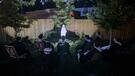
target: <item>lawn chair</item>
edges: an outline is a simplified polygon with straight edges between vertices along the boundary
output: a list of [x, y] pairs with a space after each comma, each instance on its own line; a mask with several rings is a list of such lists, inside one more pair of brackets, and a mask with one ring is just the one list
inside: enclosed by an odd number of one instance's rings
[[13, 58], [17, 58], [17, 54], [15, 48], [12, 46], [4, 45], [5, 49], [9, 55], [9, 57]]
[[16, 51], [14, 47], [15, 46], [4, 45], [5, 49], [9, 55], [9, 57], [13, 58], [17, 58], [17, 59], [21, 58], [25, 58], [25, 54], [19, 56]]

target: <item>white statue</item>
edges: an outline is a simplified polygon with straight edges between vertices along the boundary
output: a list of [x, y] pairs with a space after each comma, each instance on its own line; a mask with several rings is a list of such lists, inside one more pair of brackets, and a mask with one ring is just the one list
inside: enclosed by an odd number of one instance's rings
[[64, 36], [65, 38], [67, 31], [65, 25], [62, 25], [61, 32], [61, 37]]

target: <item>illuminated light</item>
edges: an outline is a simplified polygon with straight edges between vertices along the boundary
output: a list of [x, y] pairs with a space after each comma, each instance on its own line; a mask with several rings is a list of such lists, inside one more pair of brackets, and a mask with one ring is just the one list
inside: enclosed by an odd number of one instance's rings
[[1, 4], [3, 0], [0, 0], [0, 2]]

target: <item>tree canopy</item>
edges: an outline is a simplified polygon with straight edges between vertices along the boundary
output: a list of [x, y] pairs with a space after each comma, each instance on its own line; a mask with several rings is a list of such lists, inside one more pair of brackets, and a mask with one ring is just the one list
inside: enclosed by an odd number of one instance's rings
[[29, 27], [31, 20], [30, 20], [26, 17], [20, 12], [18, 11], [20, 11], [22, 6], [30, 5], [34, 5], [34, 1], [36, 0], [31, 0], [27, 1], [23, 0], [3, 0], [0, 4], [0, 24], [3, 28], [9, 26], [13, 27], [16, 32], [19, 32], [23, 26], [25, 28]]
[[63, 0], [54, 0], [55, 4], [56, 2], [57, 15], [53, 16], [54, 24], [56, 26], [61, 26], [62, 24], [69, 25], [70, 23], [70, 19], [73, 17], [69, 16], [69, 13], [73, 10], [74, 6], [72, 1], [68, 1], [66, 2]]
[[92, 19], [96, 24], [98, 26], [103, 28], [107, 30], [109, 30], [110, 39], [109, 40], [109, 44], [111, 44], [112, 36], [112, 29], [116, 29], [120, 27], [121, 26], [128, 24], [130, 21], [134, 21], [135, 19], [135, 13], [134, 15], [135, 9], [135, 3], [131, 0], [126, 1], [128, 0], [96, 0], [97, 3], [91, 8], [93, 8], [93, 12], [92, 12], [88, 14], [87, 13], [88, 18]]
[[[91, 14], [90, 13], [88, 17], [91, 19], [93, 19], [97, 24], [97, 25], [102, 27], [106, 29], [112, 28], [113, 29], [114, 29], [122, 25], [128, 24], [127, 23], [135, 18], [135, 13], [134, 15], [135, 9], [135, 3], [132, 2], [132, 0], [127, 0], [129, 1], [125, 0], [99, 0], [95, 6], [93, 6], [93, 10], [94, 10]], [[127, 2], [129, 3], [127, 6]]]

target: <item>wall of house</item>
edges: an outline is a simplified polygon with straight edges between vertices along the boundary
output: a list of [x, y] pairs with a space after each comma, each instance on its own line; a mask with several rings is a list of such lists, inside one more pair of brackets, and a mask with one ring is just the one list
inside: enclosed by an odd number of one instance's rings
[[[99, 28], [95, 25], [93, 21], [89, 20], [83, 20], [85, 19], [81, 20], [77, 19], [78, 20], [73, 19], [71, 23], [71, 25], [66, 26], [68, 30], [75, 32], [76, 34], [82, 36], [82, 34], [86, 34], [91, 36], [94, 35], [95, 32], [97, 31], [101, 31], [102, 37], [105, 38], [109, 38], [109, 32], [101, 28]], [[29, 36], [31, 38], [37, 38], [39, 34], [43, 33], [47, 31], [52, 30], [54, 25], [53, 26], [53, 21], [50, 19], [40, 19], [33, 21], [33, 22], [30, 27], [31, 28], [26, 28], [21, 31], [18, 35], [23, 37], [25, 36]], [[130, 23], [129, 26], [123, 27], [122, 27], [118, 30], [113, 30], [113, 36], [114, 36], [121, 39], [126, 39], [133, 38], [135, 35], [135, 29], [134, 31], [135, 26], [133, 26], [135, 23], [133, 22], [134, 23]], [[7, 33], [6, 34], [7, 34], [11, 37], [14, 37], [15, 33], [13, 29], [14, 28], [8, 27], [3, 30]], [[0, 37], [2, 37], [6, 38], [6, 35], [3, 35], [5, 34], [1, 32], [2, 34], [0, 34], [1, 35]]]

